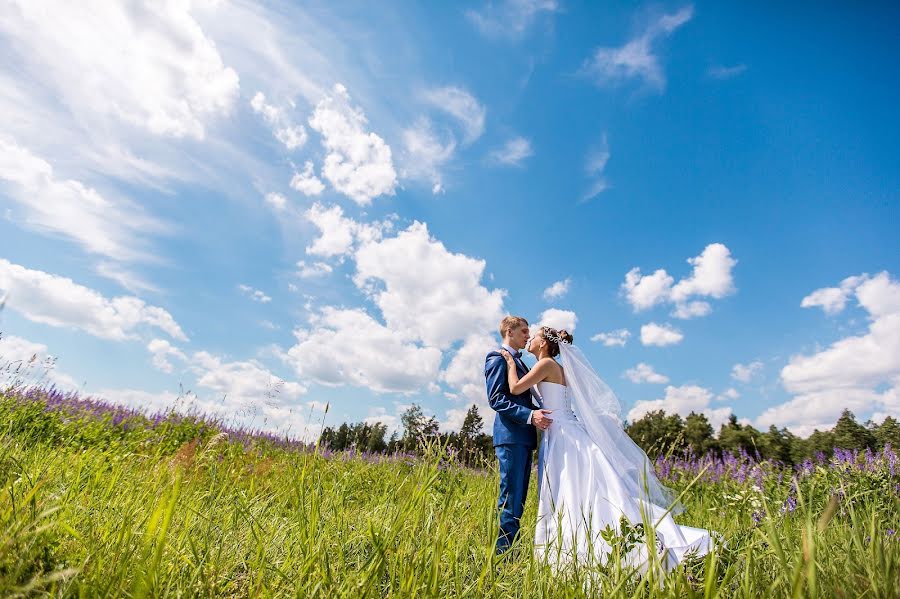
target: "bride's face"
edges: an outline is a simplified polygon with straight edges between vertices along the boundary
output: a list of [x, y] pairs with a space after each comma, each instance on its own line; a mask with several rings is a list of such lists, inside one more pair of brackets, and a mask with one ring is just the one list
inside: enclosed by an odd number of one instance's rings
[[526, 348], [527, 351], [536, 357], [540, 354], [541, 347], [544, 342], [542, 334], [539, 330], [537, 333], [530, 337], [527, 343]]

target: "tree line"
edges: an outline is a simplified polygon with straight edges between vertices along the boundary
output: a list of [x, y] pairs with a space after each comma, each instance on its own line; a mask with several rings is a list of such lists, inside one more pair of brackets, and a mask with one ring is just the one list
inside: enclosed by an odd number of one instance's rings
[[[900, 423], [889, 415], [880, 425], [870, 421], [860, 424], [851, 411], [845, 409], [833, 428], [826, 431], [815, 430], [809, 437], [802, 438], [783, 428], [772, 426], [766, 431], [761, 431], [748, 424], [741, 424], [734, 414], [721, 426], [717, 435], [705, 414], [693, 412], [685, 417], [660, 410], [647, 413], [641, 418], [625, 425], [626, 432], [652, 458], [665, 454], [702, 456], [747, 453], [761, 459], [777, 460], [787, 464], [797, 464], [820, 453], [830, 458], [835, 448], [878, 451], [889, 445], [895, 449], [900, 447]], [[319, 440], [320, 446], [333, 451], [353, 450], [375, 454], [420, 453], [426, 445], [440, 444], [466, 465], [479, 466], [495, 459], [491, 436], [484, 433], [484, 422], [475, 404], [469, 408], [459, 431], [441, 432], [435, 416], [427, 416], [418, 404], [412, 404], [401, 416], [402, 431], [387, 436], [388, 426], [380, 422], [343, 423], [335, 427], [324, 427]]]

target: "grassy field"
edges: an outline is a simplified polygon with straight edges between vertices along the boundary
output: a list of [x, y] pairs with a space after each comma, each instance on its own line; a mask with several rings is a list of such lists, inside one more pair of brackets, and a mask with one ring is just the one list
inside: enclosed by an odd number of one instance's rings
[[39, 390], [0, 392], [0, 596], [159, 597], [163, 596], [424, 597], [762, 597], [897, 597], [900, 576], [900, 470], [891, 451], [869, 456], [839, 452], [833, 459], [807, 463], [795, 470], [739, 457], [723, 461], [669, 460], [659, 463], [660, 472], [677, 491], [696, 481], [683, 498], [688, 510], [677, 520], [719, 532], [725, 546], [664, 576], [637, 576], [620, 567], [579, 566], [557, 573], [531, 558], [536, 494], [530, 496], [521, 546], [505, 560], [494, 559], [496, 471], [467, 469], [447, 461], [435, 447], [429, 457], [324, 454], [314, 448], [224, 428], [202, 420], [171, 415], [149, 418], [115, 407]]

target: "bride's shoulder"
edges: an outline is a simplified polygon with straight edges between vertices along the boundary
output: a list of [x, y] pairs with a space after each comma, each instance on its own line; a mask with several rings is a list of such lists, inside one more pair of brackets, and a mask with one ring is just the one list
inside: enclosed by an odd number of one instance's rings
[[546, 357], [541, 359], [536, 363], [535, 368], [539, 367], [543, 369], [550, 370], [554, 368], [554, 364], [558, 368], [559, 366], [558, 362], [554, 358]]

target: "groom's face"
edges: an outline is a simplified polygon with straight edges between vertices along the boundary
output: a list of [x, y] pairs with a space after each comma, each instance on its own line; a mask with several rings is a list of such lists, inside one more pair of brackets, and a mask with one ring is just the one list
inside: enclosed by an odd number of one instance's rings
[[524, 348], [529, 337], [529, 328], [527, 324], [525, 324], [518, 327], [511, 329], [509, 334], [510, 340], [510, 345], [513, 349], [520, 350]]

